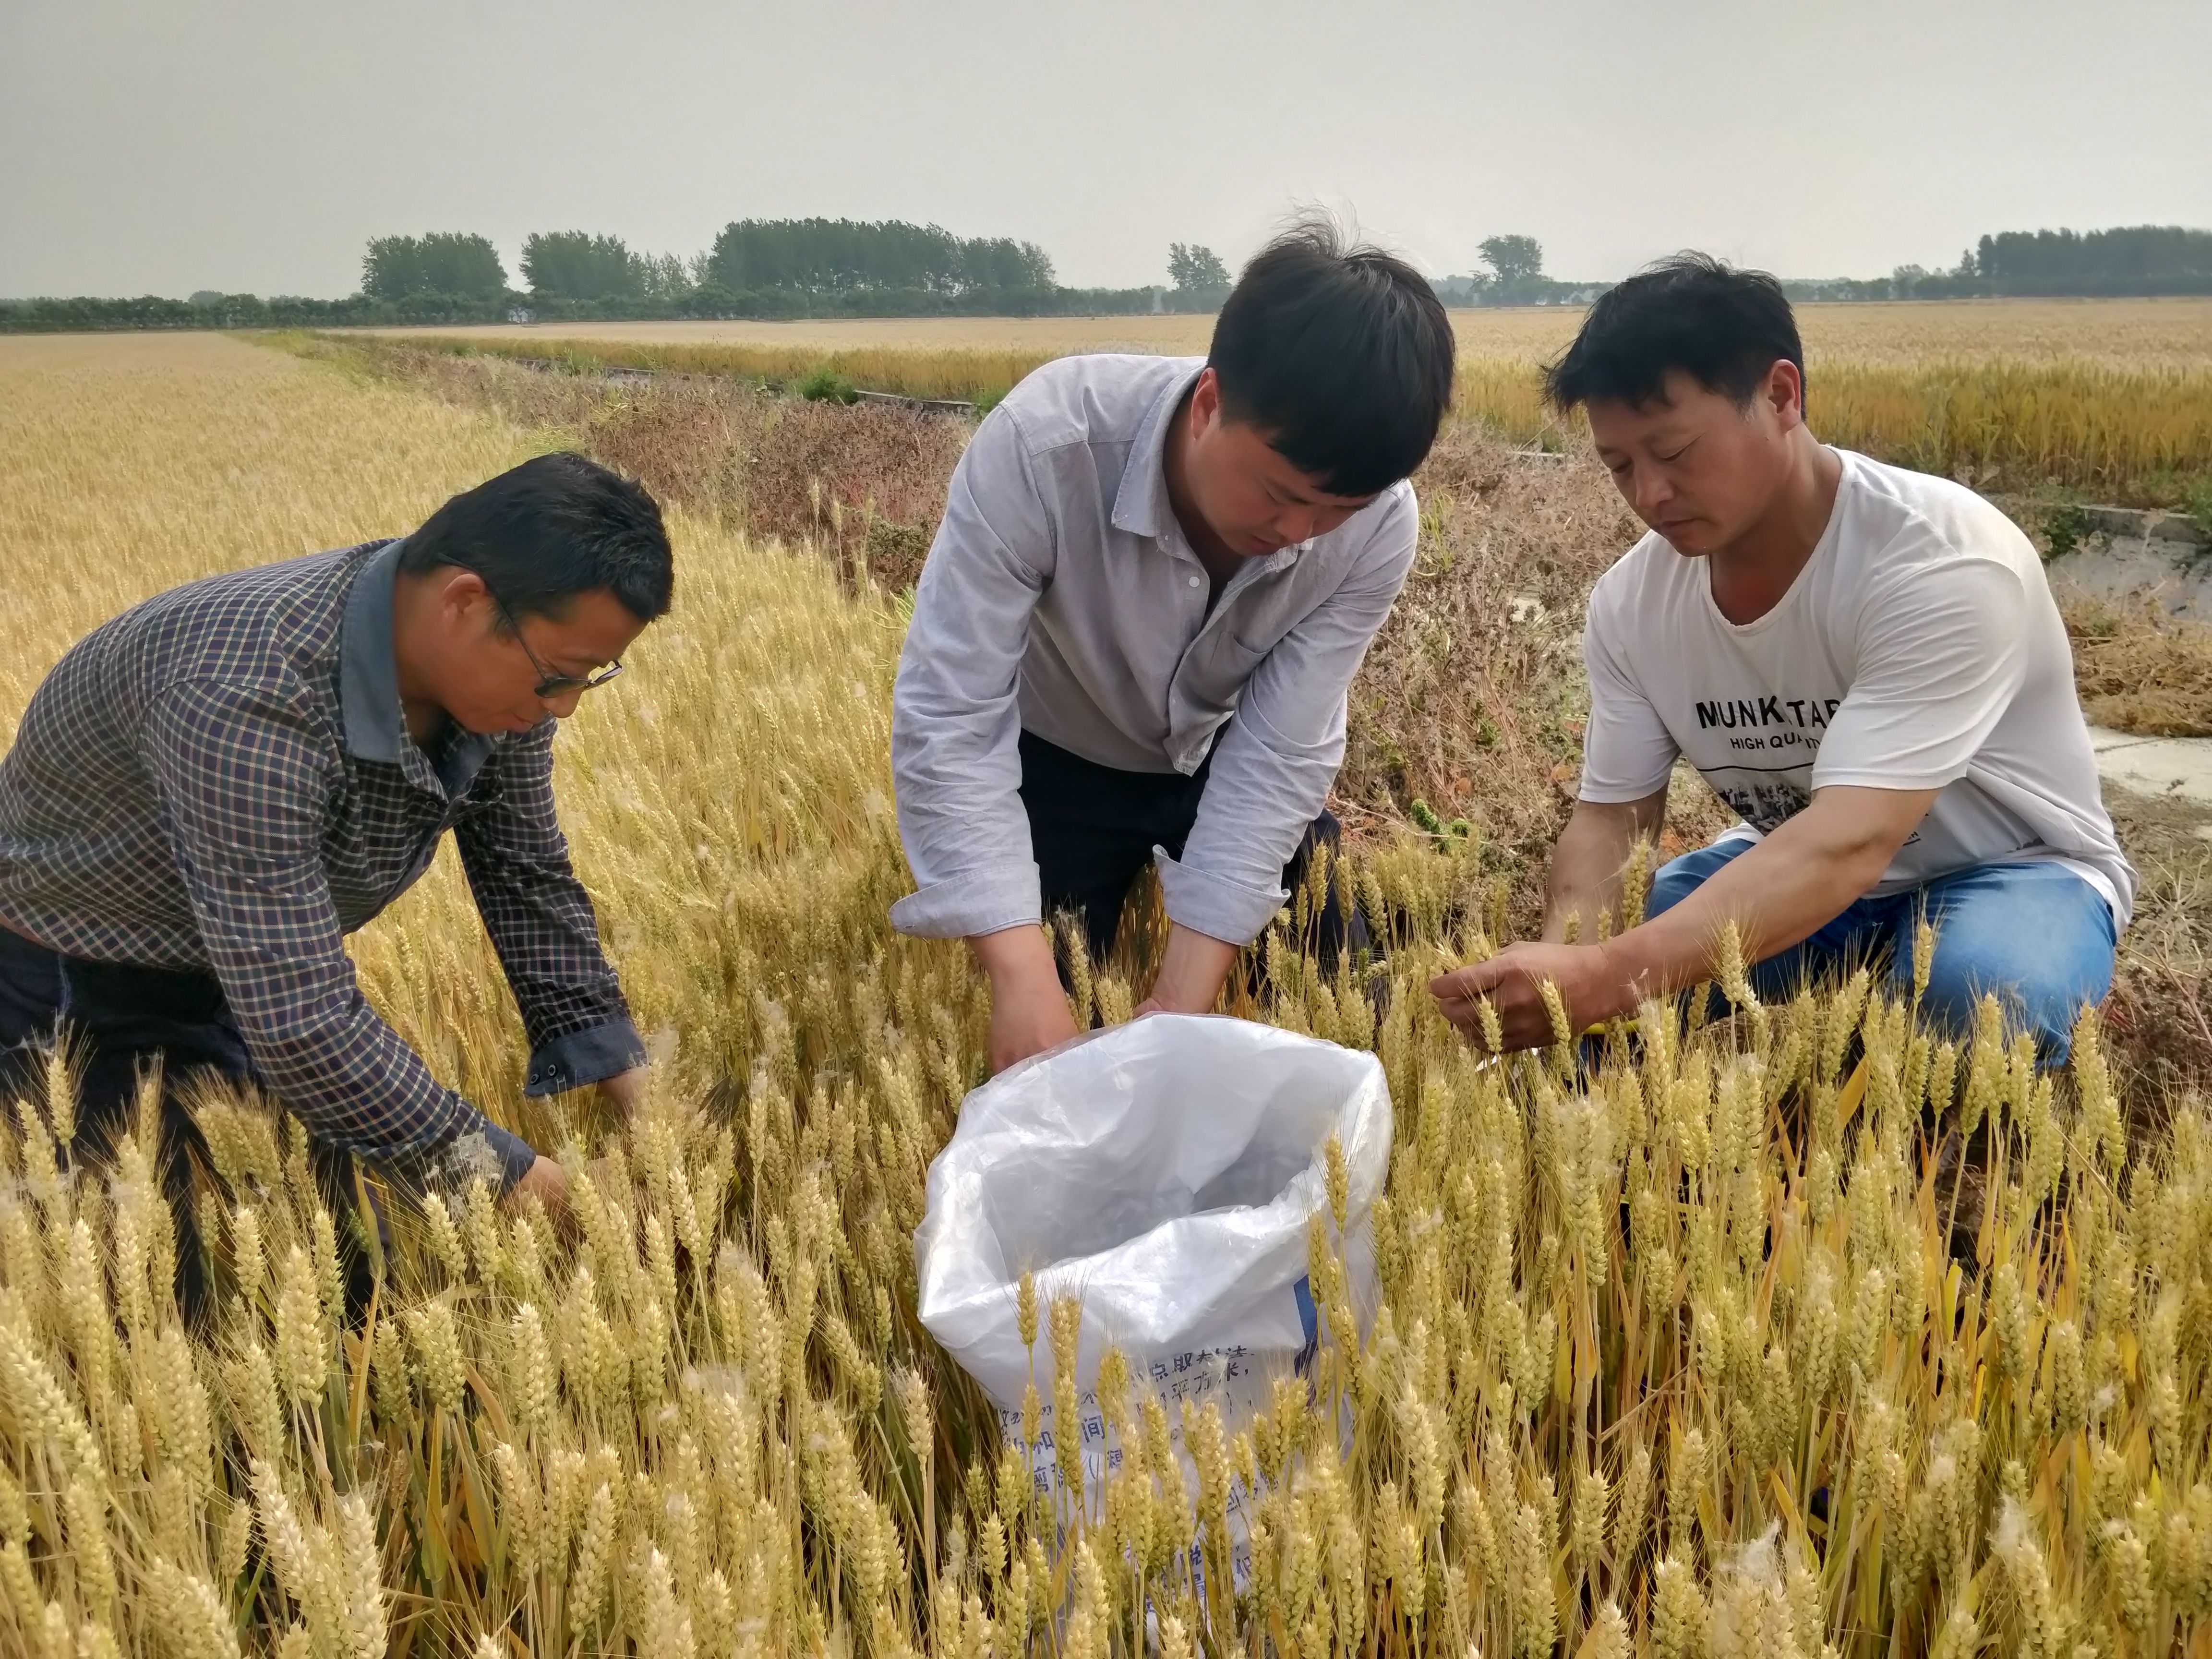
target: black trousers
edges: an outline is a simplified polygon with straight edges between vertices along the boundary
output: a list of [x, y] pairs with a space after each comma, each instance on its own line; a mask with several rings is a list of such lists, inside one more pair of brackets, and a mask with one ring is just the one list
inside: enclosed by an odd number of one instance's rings
[[[245, 1085], [258, 1081], [251, 1055], [219, 984], [211, 975], [88, 961], [63, 955], [5, 928], [0, 928], [0, 1095], [43, 1102], [47, 1058], [58, 1030], [65, 1036], [78, 1076], [71, 1164], [105, 1162], [131, 1121], [143, 1070], [161, 1065], [161, 1145], [150, 1149], [177, 1225], [177, 1294], [186, 1322], [198, 1323], [209, 1310], [206, 1268], [193, 1200], [193, 1165], [206, 1163], [206, 1145], [184, 1103], [185, 1085], [197, 1075]], [[325, 1201], [337, 1221], [350, 1316], [367, 1306], [369, 1265], [347, 1219], [358, 1214], [351, 1156], [320, 1143], [311, 1143], [312, 1159]]]
[[[1191, 775], [1126, 772], [1092, 763], [1024, 731], [1018, 744], [1023, 771], [1020, 793], [1027, 812], [1047, 915], [1071, 910], [1082, 913], [1091, 957], [1098, 961], [1110, 947], [1128, 894], [1158, 846], [1181, 859], [1210, 772], [1212, 756]], [[1357, 910], [1340, 904], [1334, 883], [1304, 943], [1331, 972], [1344, 954], [1371, 948], [1367, 929]], [[1340, 841], [1341, 825], [1325, 810], [1310, 823], [1281, 878], [1284, 888], [1295, 895], [1317, 845]]]

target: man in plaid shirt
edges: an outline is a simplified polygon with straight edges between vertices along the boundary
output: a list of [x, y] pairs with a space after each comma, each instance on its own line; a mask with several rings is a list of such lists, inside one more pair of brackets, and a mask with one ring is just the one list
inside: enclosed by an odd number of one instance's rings
[[566, 1200], [561, 1170], [458, 1095], [365, 1003], [343, 942], [421, 877], [449, 827], [532, 1046], [525, 1092], [538, 1095], [595, 1083], [626, 1110], [641, 1092], [644, 1054], [556, 821], [550, 774], [555, 721], [619, 671], [622, 653], [671, 603], [672, 556], [657, 507], [642, 489], [579, 456], [542, 456], [452, 499], [410, 536], [198, 580], [142, 603], [78, 642], [39, 689], [0, 769], [0, 1046], [15, 1074], [1, 1081], [33, 1097], [58, 1024], [82, 1070], [76, 1133], [95, 1146], [118, 1132], [146, 1063], [165, 1061], [165, 1179], [186, 1235], [178, 1253], [188, 1303], [200, 1296], [184, 1146], [198, 1140], [173, 1086], [199, 1071], [261, 1085], [301, 1119], [334, 1194], [356, 1155], [409, 1184], [454, 1180], [477, 1168], [560, 1210]]

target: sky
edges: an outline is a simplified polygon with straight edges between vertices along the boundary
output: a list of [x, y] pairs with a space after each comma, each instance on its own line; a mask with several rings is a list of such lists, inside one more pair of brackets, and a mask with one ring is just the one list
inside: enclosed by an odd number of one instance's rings
[[1043, 0], [0, 0], [0, 295], [244, 291], [337, 296], [355, 290], [368, 238], [436, 229], [483, 232], [500, 246], [516, 283], [521, 240], [536, 229], [615, 233], [641, 251], [692, 253], [734, 217], [895, 217], [1040, 242], [1069, 284], [1164, 283], [1170, 240], [1206, 243], [1235, 265], [1301, 204], [1327, 205], [1436, 276], [1474, 270], [1484, 236], [1534, 234], [1553, 276], [1601, 281], [1691, 246], [1794, 276], [1879, 276], [1904, 263], [1946, 267], [1985, 231], [2158, 222], [2212, 227], [2212, 3], [2197, 0], [1844, 0], [1820, 8], [1776, 0], [1132, 0], [1079, 7]]

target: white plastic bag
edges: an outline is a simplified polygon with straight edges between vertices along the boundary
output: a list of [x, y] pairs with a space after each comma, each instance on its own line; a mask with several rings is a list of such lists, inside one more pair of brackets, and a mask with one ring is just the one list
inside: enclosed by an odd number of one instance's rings
[[[1040, 1313], [1063, 1295], [1079, 1299], [1082, 1313], [1077, 1376], [1087, 1486], [1114, 1459], [1093, 1394], [1100, 1359], [1109, 1345], [1126, 1356], [1134, 1383], [1159, 1392], [1179, 1442], [1182, 1400], [1218, 1400], [1230, 1431], [1267, 1400], [1275, 1377], [1303, 1370], [1319, 1334], [1307, 1276], [1309, 1218], [1328, 1210], [1323, 1146], [1332, 1132], [1340, 1139], [1349, 1181], [1344, 1258], [1363, 1319], [1376, 1298], [1369, 1212], [1387, 1174], [1392, 1119], [1383, 1072], [1374, 1056], [1256, 1024], [1215, 1017], [1156, 1015], [1097, 1033], [1011, 1069], [967, 1096], [954, 1135], [928, 1171], [926, 1215], [916, 1235], [920, 1320], [994, 1400], [1012, 1444], [1033, 1361], [1018, 1331], [1017, 1290], [1023, 1272], [1034, 1272]], [[1046, 1407], [1031, 1468], [1040, 1490], [1054, 1488], [1053, 1355], [1041, 1328], [1033, 1376]]]

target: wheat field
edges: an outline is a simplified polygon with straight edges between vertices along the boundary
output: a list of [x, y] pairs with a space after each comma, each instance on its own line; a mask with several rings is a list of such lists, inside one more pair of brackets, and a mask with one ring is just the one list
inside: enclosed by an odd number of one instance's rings
[[[140, 1138], [100, 1161], [72, 1143], [65, 1073], [0, 1124], [0, 1650], [40, 1659], [411, 1655], [903, 1656], [1489, 1655], [1820, 1659], [1831, 1656], [2212, 1656], [2212, 1119], [2202, 1102], [2124, 1099], [2087, 1022], [2069, 1076], [2041, 1076], [1992, 1021], [1954, 1047], [1857, 981], [1682, 1033], [1653, 1008], [1577, 1081], [1569, 1051], [1482, 1066], [1419, 994], [1436, 963], [1487, 949], [1492, 879], [1463, 842], [1397, 843], [1330, 870], [1391, 943], [1387, 1002], [1270, 943], [1273, 1000], [1240, 1011], [1377, 1053], [1396, 1109], [1391, 1181], [1371, 1224], [1382, 1304], [1364, 1329], [1351, 1307], [1336, 1213], [1311, 1218], [1310, 1268], [1328, 1340], [1251, 1422], [1167, 1409], [1116, 1356], [1083, 1382], [1123, 1455], [1101, 1481], [1025, 1425], [1078, 1415], [1077, 1304], [1019, 1306], [1039, 1380], [1014, 1434], [917, 1328], [911, 1245], [927, 1165], [982, 1067], [981, 990], [957, 947], [890, 938], [883, 911], [904, 884], [888, 805], [887, 692], [901, 614], [806, 551], [747, 544], [709, 517], [678, 514], [678, 605], [560, 740], [561, 798], [577, 859], [659, 1063], [650, 1109], [620, 1136], [585, 1103], [517, 1101], [522, 1036], [449, 864], [356, 941], [370, 995], [446, 1076], [569, 1163], [580, 1231], [497, 1212], [482, 1185], [402, 1212], [368, 1313], [344, 1317], [335, 1239], [292, 1127], [253, 1101], [210, 1102], [203, 1197], [221, 1305], [208, 1329], [185, 1329], [168, 1286], [176, 1241]], [[0, 341], [0, 511], [9, 718], [74, 633], [129, 601], [196, 572], [407, 528], [447, 492], [560, 437], [228, 340]], [[1135, 958], [1078, 972], [1081, 1012], [1127, 1018]], [[1231, 1508], [1248, 1522], [1249, 1574], [1231, 1572]], [[1074, 1479], [1040, 1501], [1036, 1459]]]

